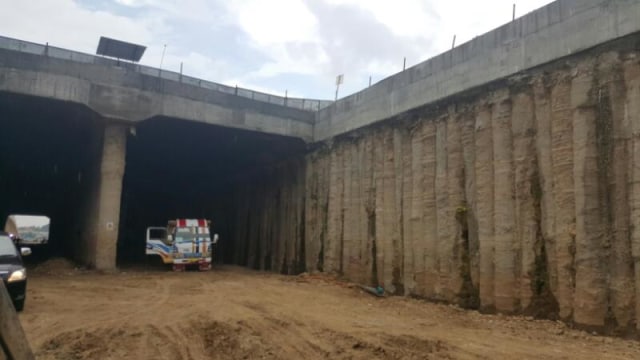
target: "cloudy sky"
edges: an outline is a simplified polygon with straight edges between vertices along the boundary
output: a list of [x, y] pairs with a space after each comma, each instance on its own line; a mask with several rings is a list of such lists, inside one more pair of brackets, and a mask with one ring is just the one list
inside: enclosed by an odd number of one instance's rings
[[91, 53], [95, 53], [98, 40], [102, 35], [148, 46], [141, 63], [155, 67], [160, 65], [164, 48], [163, 69], [178, 71], [182, 62], [185, 74], [233, 86], [239, 86], [281, 95], [287, 90], [289, 96], [330, 99], [334, 96], [336, 75], [345, 74], [339, 97], [367, 88], [370, 75], [374, 83], [401, 70], [404, 56], [409, 67], [449, 49], [454, 35], [460, 44], [511, 20], [513, 3], [517, 3], [517, 17], [546, 4], [551, 0], [215, 0], [0, 0], [0, 35]]

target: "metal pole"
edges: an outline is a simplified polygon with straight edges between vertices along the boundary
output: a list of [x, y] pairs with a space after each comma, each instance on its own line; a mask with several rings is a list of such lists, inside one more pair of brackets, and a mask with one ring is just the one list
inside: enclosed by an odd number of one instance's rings
[[371, 86], [372, 78], [373, 77], [369, 76], [369, 88]]
[[160, 76], [162, 68], [164, 56], [165, 55], [166, 47], [167, 45], [165, 44], [163, 48], [163, 50], [160, 63], [159, 70], [159, 76]]
[[337, 101], [339, 89], [339, 82], [336, 86], [335, 99]]
[[455, 48], [456, 39], [456, 35], [454, 34], [452, 42], [452, 49]]
[[406, 67], [406, 57], [404, 57], [403, 64], [403, 71], [405, 71]]
[[513, 6], [512, 21], [514, 21], [516, 16], [516, 5], [514, 2]]
[[180, 82], [182, 82], [183, 70], [183, 62], [181, 62], [180, 65]]

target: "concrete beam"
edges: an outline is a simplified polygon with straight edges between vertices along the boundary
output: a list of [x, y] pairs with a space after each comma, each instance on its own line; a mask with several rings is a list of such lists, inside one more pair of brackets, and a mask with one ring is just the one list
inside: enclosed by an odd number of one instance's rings
[[4, 49], [0, 49], [0, 91], [54, 99], [82, 104], [104, 117], [120, 119], [136, 123], [156, 116], [164, 116], [222, 126], [299, 138], [311, 142], [313, 135], [313, 125], [315, 114], [310, 111], [274, 104], [266, 103], [248, 98], [138, 73], [120, 67], [70, 61]]

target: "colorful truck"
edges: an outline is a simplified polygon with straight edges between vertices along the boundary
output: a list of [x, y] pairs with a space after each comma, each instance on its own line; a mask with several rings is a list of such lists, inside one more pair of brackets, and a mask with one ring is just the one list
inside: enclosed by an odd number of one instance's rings
[[159, 255], [165, 264], [173, 264], [173, 271], [184, 271], [187, 266], [197, 266], [200, 271], [211, 270], [213, 248], [218, 240], [218, 235], [215, 233], [212, 240], [210, 232], [211, 221], [204, 219], [178, 219], [169, 221], [167, 227], [148, 227], [146, 233], [146, 255]]

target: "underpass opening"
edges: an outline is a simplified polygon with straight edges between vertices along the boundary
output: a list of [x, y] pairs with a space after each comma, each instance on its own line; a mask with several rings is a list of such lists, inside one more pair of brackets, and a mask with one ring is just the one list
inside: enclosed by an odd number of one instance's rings
[[14, 241], [19, 245], [42, 245], [47, 243], [49, 238], [50, 218], [47, 216], [39, 214], [11, 214], [5, 222], [4, 231], [14, 237]]
[[75, 104], [41, 98], [4, 93], [0, 93], [0, 220], [4, 224], [11, 214], [44, 215], [50, 218], [50, 231], [47, 243], [36, 250], [30, 261], [43, 260], [52, 256], [63, 256], [81, 263], [88, 263], [87, 244], [82, 242], [87, 223], [88, 196], [99, 174], [99, 160], [102, 138], [103, 125], [98, 115], [86, 107]]
[[163, 117], [156, 117], [138, 124], [128, 137], [125, 173], [123, 183], [117, 258], [118, 266], [139, 264], [149, 261], [145, 254], [146, 228], [166, 225], [169, 220], [181, 218], [199, 218], [211, 220], [211, 232], [219, 234], [220, 241], [214, 251], [214, 263], [236, 263], [247, 266], [246, 260], [234, 258], [237, 242], [244, 240], [238, 238], [234, 230], [237, 205], [235, 195], [237, 184], [247, 179], [254, 179], [266, 169], [270, 169], [294, 157], [303, 156], [306, 144], [300, 139]]
[[47, 246], [49, 238], [50, 222], [50, 217], [40, 214], [12, 214], [7, 217], [4, 226], [4, 232], [7, 233], [14, 242], [16, 246], [21, 248], [28, 247], [31, 251], [31, 255], [24, 259], [25, 263], [37, 263], [47, 258], [48, 256]]

